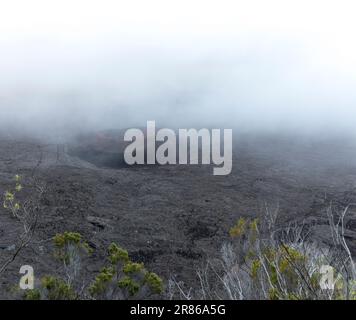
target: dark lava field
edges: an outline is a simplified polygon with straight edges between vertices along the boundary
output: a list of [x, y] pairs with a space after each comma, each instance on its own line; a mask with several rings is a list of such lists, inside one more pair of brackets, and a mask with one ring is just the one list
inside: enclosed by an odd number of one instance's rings
[[[160, 166], [156, 165], [128, 166], [123, 162], [123, 146], [116, 131], [83, 134], [61, 144], [49, 143], [28, 138], [0, 137], [0, 193], [4, 194], [13, 184], [13, 178], [17, 173], [24, 178], [24, 189], [21, 195], [24, 201], [32, 189], [26, 184], [27, 178], [33, 175], [46, 184], [47, 191], [42, 200], [43, 209], [39, 216], [33, 241], [19, 254], [0, 278], [0, 298], [7, 298], [7, 292], [18, 283], [20, 265], [33, 265], [36, 276], [60, 273], [61, 269], [53, 258], [51, 237], [66, 230], [80, 232], [94, 250], [90, 264], [84, 266], [83, 271], [87, 279], [92, 279], [104, 264], [107, 246], [113, 241], [127, 249], [133, 260], [143, 262], [166, 280], [173, 275], [191, 287], [197, 284], [196, 270], [209, 259], [218, 256], [222, 243], [229, 238], [228, 230], [239, 217], [257, 217], [264, 214], [265, 207], [274, 208], [279, 205], [278, 223], [285, 224], [294, 221], [318, 221], [315, 227], [315, 236], [322, 238], [324, 218], [327, 207], [331, 204], [338, 210], [356, 201], [356, 145], [345, 139], [310, 139], [290, 136], [242, 135], [234, 136], [232, 173], [227, 176], [214, 176], [210, 165], [182, 165]], [[21, 225], [2, 206], [0, 212], [0, 263], [14, 254]], [[356, 250], [356, 213], [350, 210], [347, 225], [347, 239], [354, 254]]]

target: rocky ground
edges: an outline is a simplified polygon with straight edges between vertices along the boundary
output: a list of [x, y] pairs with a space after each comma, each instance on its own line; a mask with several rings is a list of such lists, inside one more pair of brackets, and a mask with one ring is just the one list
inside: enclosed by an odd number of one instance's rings
[[[128, 250], [134, 260], [143, 261], [151, 269], [166, 279], [173, 275], [193, 286], [197, 283], [196, 270], [209, 258], [217, 256], [222, 243], [228, 239], [228, 230], [240, 216], [262, 216], [266, 205], [273, 208], [279, 205], [280, 210], [279, 223], [297, 220], [319, 219], [322, 231], [322, 218], [331, 201], [338, 209], [356, 201], [356, 147], [351, 143], [340, 140], [307, 141], [289, 137], [240, 136], [235, 138], [232, 174], [225, 176], [213, 176], [211, 166], [125, 166], [122, 161], [122, 146], [117, 148], [115, 135], [111, 132], [104, 135], [86, 135], [64, 144], [49, 144], [24, 138], [3, 137], [0, 142], [0, 194], [12, 187], [14, 174], [19, 174], [26, 178], [33, 174], [47, 185], [48, 190], [42, 202], [44, 209], [39, 219], [33, 241], [27, 248], [19, 253], [15, 260], [0, 277], [0, 298], [8, 298], [10, 289], [18, 283], [20, 266], [26, 264], [33, 266], [37, 277], [61, 272], [61, 267], [53, 260], [51, 237], [63, 231], [79, 231], [95, 250], [90, 263], [82, 270], [89, 282], [103, 266], [107, 246], [112, 242], [116, 242]], [[13, 255], [17, 245], [16, 240], [22, 226], [2, 207], [0, 213], [0, 262]], [[354, 253], [356, 253], [356, 215], [351, 210], [347, 228], [347, 238]], [[25, 183], [22, 198], [28, 196]]]

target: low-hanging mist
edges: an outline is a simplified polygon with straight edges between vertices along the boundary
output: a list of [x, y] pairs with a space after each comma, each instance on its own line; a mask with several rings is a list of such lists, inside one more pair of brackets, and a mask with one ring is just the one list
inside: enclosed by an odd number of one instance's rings
[[[283, 2], [276, 1], [277, 11], [259, 1], [252, 4], [230, 3], [215, 5], [205, 4], [205, 11], [201, 11], [201, 3], [189, 6], [185, 2], [171, 10], [161, 1], [154, 1], [149, 7], [140, 2], [136, 6], [108, 1], [107, 6], [94, 6], [85, 2], [71, 6], [66, 1], [54, 10], [43, 1], [36, 1], [30, 6], [26, 6], [28, 14], [19, 13], [14, 5], [8, 5], [3, 12], [0, 27], [5, 30], [0, 39], [0, 125], [3, 130], [23, 131], [55, 136], [89, 130], [143, 126], [147, 120], [155, 120], [160, 127], [227, 127], [250, 132], [273, 131], [314, 134], [354, 134], [356, 69], [354, 56], [355, 48], [348, 37], [354, 24], [345, 7], [340, 6], [336, 9], [330, 2], [323, 2], [323, 7], [302, 1], [296, 8], [284, 7]], [[141, 7], [146, 10], [145, 15], [137, 9]], [[338, 22], [331, 26], [330, 20]]]

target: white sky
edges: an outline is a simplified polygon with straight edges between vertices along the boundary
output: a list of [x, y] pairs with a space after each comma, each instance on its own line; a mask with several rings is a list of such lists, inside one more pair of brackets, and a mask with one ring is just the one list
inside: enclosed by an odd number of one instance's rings
[[[354, 91], [356, 83], [356, 1], [336, 0], [271, 0], [217, 1], [199, 0], [102, 0], [98, 1], [82, 0], [0, 0], [0, 111], [11, 105], [12, 109], [40, 110], [57, 108], [59, 103], [48, 98], [67, 92], [83, 92], [78, 103], [91, 110], [96, 120], [98, 108], [122, 103], [133, 108], [135, 113], [139, 107], [149, 117], [168, 113], [169, 103], [178, 99], [185, 113], [189, 108], [192, 116], [199, 117], [202, 112], [214, 118], [223, 118], [216, 110], [225, 110], [228, 114], [255, 124], [254, 116], [263, 110], [269, 110], [270, 123], [287, 122], [291, 119], [304, 119], [310, 126], [335, 122], [351, 126], [350, 118], [356, 114], [356, 95]], [[76, 102], [72, 102], [67, 111], [73, 110]], [[320, 118], [320, 113], [325, 111], [327, 116]], [[312, 116], [304, 118], [305, 112]]]

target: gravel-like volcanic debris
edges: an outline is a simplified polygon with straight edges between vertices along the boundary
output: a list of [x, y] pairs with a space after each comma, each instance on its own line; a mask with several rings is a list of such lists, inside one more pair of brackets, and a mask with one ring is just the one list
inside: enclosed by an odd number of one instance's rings
[[[31, 245], [21, 252], [0, 279], [0, 298], [7, 298], [7, 292], [4, 288], [10, 288], [18, 283], [20, 265], [33, 265], [36, 276], [60, 272], [51, 254], [53, 247], [50, 239], [57, 233], [68, 231], [79, 231], [95, 250], [90, 263], [83, 271], [91, 280], [103, 265], [108, 245], [114, 241], [127, 249], [134, 260], [143, 262], [166, 280], [172, 275], [192, 286], [197, 285], [196, 270], [208, 260], [218, 256], [222, 243], [228, 239], [228, 230], [240, 216], [256, 217], [262, 215], [266, 204], [274, 208], [279, 203], [281, 224], [294, 220], [322, 219], [330, 202], [341, 208], [352, 202], [356, 203], [356, 167], [355, 148], [348, 144], [341, 145], [338, 141], [318, 143], [302, 143], [291, 138], [261, 137], [245, 137], [235, 139], [232, 174], [225, 176], [213, 176], [211, 166], [189, 166], [183, 165], [161, 166], [126, 166], [123, 162], [123, 148], [113, 131], [103, 134], [88, 134], [66, 144], [50, 144], [28, 139], [16, 139], [5, 137], [0, 141], [0, 189], [1, 195], [12, 186], [14, 174], [19, 174], [25, 178], [34, 172], [38, 178], [46, 183], [48, 190], [43, 200], [44, 210], [39, 219], [35, 237]], [[0, 212], [0, 260], [7, 259], [13, 252], [20, 225], [2, 206]], [[356, 216], [352, 211], [348, 227], [348, 239], [354, 252], [356, 248]]]

